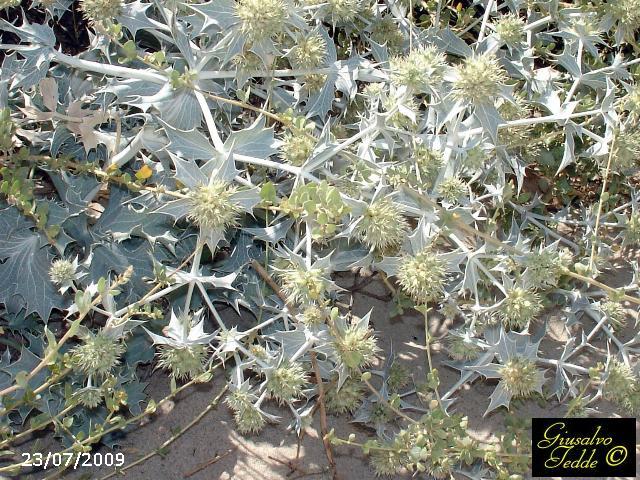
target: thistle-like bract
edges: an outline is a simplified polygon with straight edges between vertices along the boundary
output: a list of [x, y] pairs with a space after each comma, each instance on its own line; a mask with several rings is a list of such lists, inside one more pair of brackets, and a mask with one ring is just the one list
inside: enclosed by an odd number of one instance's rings
[[282, 31], [283, 24], [289, 16], [287, 4], [282, 0], [238, 0], [235, 5], [236, 15], [240, 18], [242, 31], [251, 41], [272, 37]]
[[495, 26], [495, 29], [498, 36], [503, 42], [510, 46], [518, 44], [523, 39], [525, 23], [517, 14], [509, 14], [507, 15], [501, 16]]
[[505, 389], [515, 397], [526, 397], [531, 395], [536, 389], [539, 384], [540, 375], [543, 373], [537, 369], [534, 362], [526, 358], [518, 357], [514, 357], [500, 368], [500, 373]]
[[198, 186], [189, 193], [191, 207], [188, 218], [202, 228], [208, 229], [223, 230], [237, 223], [237, 218], [240, 208], [233, 202], [231, 197], [236, 192], [236, 188], [224, 182], [216, 181], [209, 185]]
[[444, 285], [446, 278], [446, 273], [445, 264], [429, 247], [414, 256], [407, 256], [403, 258], [396, 274], [399, 283], [405, 293], [409, 295], [417, 302], [423, 304], [436, 300], [441, 297], [444, 290]]
[[354, 232], [361, 242], [370, 247], [380, 251], [399, 246], [403, 241], [409, 229], [409, 225], [403, 216], [400, 208], [398, 204], [387, 198], [383, 198], [372, 203], [366, 208], [361, 219], [357, 224]]
[[60, 286], [69, 283], [75, 279], [76, 271], [76, 265], [72, 262], [66, 259], [58, 259], [53, 261], [49, 271], [49, 276], [51, 281], [55, 284]]
[[125, 352], [125, 347], [119, 340], [101, 332], [91, 335], [85, 339], [83, 344], [72, 348], [70, 352], [70, 362], [73, 369], [87, 375], [98, 376], [103, 376], [109, 373], [115, 367], [120, 364], [120, 357]]
[[206, 361], [208, 356], [208, 346], [201, 344], [195, 344], [187, 346], [177, 347], [169, 345], [160, 345], [158, 349], [158, 367], [169, 370], [172, 377], [177, 380], [187, 380], [192, 379], [203, 373], [205, 370]]
[[325, 40], [320, 34], [312, 34], [299, 40], [296, 46], [292, 48], [289, 57], [294, 68], [309, 69], [317, 67], [323, 63], [326, 57], [327, 45]]
[[519, 329], [523, 328], [541, 312], [542, 306], [539, 295], [533, 291], [519, 287], [515, 287], [508, 290], [505, 298], [499, 308], [499, 314], [505, 327]]
[[446, 65], [445, 56], [433, 47], [425, 47], [427, 48], [413, 50], [407, 56], [401, 57], [395, 57], [390, 60], [390, 73], [391, 81], [397, 86], [404, 86], [415, 92], [427, 92], [431, 86], [436, 85], [441, 82]]
[[493, 101], [493, 99], [499, 95], [502, 85], [506, 81], [507, 77], [505, 72], [499, 64], [496, 57], [488, 54], [469, 57], [460, 65], [456, 67], [457, 77], [453, 84], [453, 93], [455, 97], [462, 100], [469, 101], [474, 104], [482, 104]]
[[316, 144], [316, 140], [312, 137], [301, 132], [287, 132], [282, 139], [283, 143], [280, 147], [280, 154], [283, 159], [294, 166], [302, 166], [311, 155], [312, 154]]
[[108, 25], [113, 18], [121, 14], [123, 5], [122, 0], [80, 0], [80, 9], [83, 13], [84, 17], [93, 24]]
[[361, 382], [352, 378], [348, 378], [339, 389], [335, 384], [328, 388], [325, 394], [326, 407], [328, 412], [332, 414], [338, 414], [353, 413], [360, 405], [362, 401], [364, 393], [363, 386]]
[[234, 412], [234, 419], [239, 432], [244, 435], [249, 434], [254, 434], [260, 432], [264, 427], [266, 423], [266, 420], [260, 411], [254, 406], [251, 404], [245, 408], [238, 410]]

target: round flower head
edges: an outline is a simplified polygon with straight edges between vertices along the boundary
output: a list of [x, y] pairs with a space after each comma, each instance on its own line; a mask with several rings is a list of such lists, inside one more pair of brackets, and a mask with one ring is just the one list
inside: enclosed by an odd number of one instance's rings
[[390, 60], [390, 75], [392, 83], [397, 86], [404, 86], [413, 91], [418, 92], [427, 92], [431, 86], [439, 83], [442, 79], [446, 65], [445, 56], [433, 47], [429, 47], [421, 49], [415, 50], [403, 57], [395, 57]]
[[372, 329], [363, 327], [355, 322], [347, 325], [347, 326], [334, 341], [334, 346], [340, 358], [346, 367], [353, 370], [362, 368], [370, 364], [374, 359], [379, 350]]
[[266, 421], [263, 415], [256, 407], [251, 404], [247, 407], [234, 412], [234, 418], [238, 431], [243, 435], [259, 433], [264, 428]]
[[399, 205], [389, 199], [385, 198], [373, 202], [365, 210], [362, 217], [356, 226], [354, 232], [360, 241], [371, 248], [381, 251], [396, 247], [402, 244], [406, 234], [409, 230], [409, 225], [403, 216]]
[[624, 239], [626, 243], [634, 245], [640, 243], [640, 213], [633, 213], [627, 221], [625, 222]]
[[240, 19], [242, 32], [252, 41], [272, 37], [281, 32], [285, 21], [289, 16], [288, 8], [286, 4], [283, 0], [238, 0], [235, 5], [236, 14]]
[[350, 22], [355, 18], [360, 9], [360, 0], [306, 0], [305, 3], [309, 6], [328, 4], [325, 7], [329, 17], [335, 22]]
[[328, 310], [326, 307], [314, 304], [312, 304], [304, 308], [301, 315], [301, 320], [305, 325], [309, 326], [320, 325], [325, 323], [329, 315]]
[[307, 269], [293, 266], [277, 274], [281, 280], [281, 286], [283, 290], [287, 295], [288, 301], [294, 304], [310, 304], [323, 299], [327, 291], [328, 282], [324, 275], [323, 270], [315, 268]]
[[467, 191], [467, 184], [463, 181], [457, 177], [449, 177], [441, 182], [438, 188], [438, 192], [441, 197], [448, 202], [453, 204], [457, 202], [460, 198], [464, 196]]
[[231, 197], [236, 191], [235, 187], [231, 186], [224, 182], [216, 181], [209, 185], [198, 186], [189, 193], [191, 208], [188, 218], [202, 228], [208, 229], [223, 230], [237, 223], [237, 218], [240, 208], [232, 201]]
[[456, 67], [457, 77], [453, 85], [453, 93], [458, 99], [476, 104], [480, 104], [491, 102], [500, 92], [502, 84], [506, 81], [507, 77], [495, 56], [487, 54], [479, 56], [473, 56], [468, 58], [460, 65]]
[[399, 267], [397, 274], [398, 281], [403, 291], [410, 296], [417, 302], [423, 304], [436, 300], [441, 297], [444, 290], [444, 285], [446, 277], [446, 271], [444, 262], [437, 257], [438, 256], [428, 248], [414, 256], [408, 256], [403, 259]]
[[411, 378], [411, 373], [407, 366], [403, 364], [398, 361], [394, 361], [388, 371], [387, 382], [387, 386], [390, 392], [396, 392], [400, 389], [406, 386], [409, 382]]
[[618, 302], [608, 301], [600, 305], [600, 309], [604, 315], [606, 315], [609, 323], [613, 330], [618, 330], [626, 325], [626, 313], [623, 305]]
[[443, 165], [443, 160], [441, 152], [430, 148], [423, 144], [416, 144], [413, 149], [411, 157], [415, 162], [422, 181], [426, 183], [428, 179], [431, 182], [437, 175], [440, 169]]
[[524, 32], [525, 23], [517, 14], [509, 14], [501, 17], [498, 21], [495, 26], [496, 33], [501, 40], [506, 44], [510, 46], [516, 45], [521, 42]]
[[314, 138], [302, 133], [294, 132], [288, 132], [284, 135], [282, 144], [280, 147], [280, 156], [289, 163], [295, 166], [302, 166], [312, 154], [316, 145], [316, 141]]
[[398, 27], [392, 15], [387, 15], [374, 21], [371, 29], [371, 33], [370, 37], [372, 41], [382, 45], [386, 45], [389, 52], [397, 52], [401, 50], [404, 42], [404, 37], [402, 31]]
[[318, 34], [312, 34], [299, 40], [296, 46], [292, 48], [289, 57], [294, 68], [309, 69], [317, 67], [323, 63], [326, 57], [327, 46], [324, 38]]
[[76, 265], [71, 261], [64, 259], [58, 259], [53, 261], [49, 271], [50, 280], [55, 284], [60, 286], [71, 283], [76, 277]]
[[613, 19], [617, 22], [623, 36], [628, 39], [633, 39], [634, 34], [640, 27], [640, 5], [637, 0], [610, 0], [603, 4], [604, 12], [610, 14]]
[[613, 358], [609, 366], [608, 373], [603, 390], [604, 398], [608, 400], [627, 407], [631, 405], [630, 401], [631, 397], [635, 397], [640, 395], [640, 382], [628, 365]]
[[10, 116], [11, 112], [9, 108], [0, 108], [0, 151], [7, 151], [11, 149], [13, 145], [13, 135], [15, 128], [15, 126]]
[[305, 370], [300, 363], [295, 362], [283, 361], [280, 365], [267, 374], [266, 388], [270, 395], [277, 400], [281, 405], [292, 401], [300, 397], [306, 384], [306, 374]]
[[480, 348], [476, 345], [463, 337], [456, 335], [452, 335], [448, 337], [447, 350], [448, 353], [451, 358], [458, 361], [466, 361], [475, 359], [479, 356]]
[[614, 139], [612, 157], [612, 163], [611, 167], [618, 172], [624, 172], [630, 170], [635, 166], [640, 155], [640, 130], [636, 129], [623, 132], [617, 132]]
[[518, 287], [515, 287], [508, 290], [505, 298], [500, 307], [499, 314], [505, 327], [520, 329], [524, 328], [528, 322], [532, 320], [539, 314], [542, 309], [542, 305], [539, 295], [533, 291]]
[[629, 110], [630, 116], [634, 119], [640, 118], [640, 86], [636, 85], [631, 89], [626, 96], [624, 100], [624, 105], [627, 110]]
[[361, 382], [352, 378], [348, 378], [338, 390], [337, 383], [328, 388], [325, 394], [326, 407], [329, 413], [339, 415], [347, 413], [353, 413], [361, 404], [364, 394], [363, 387]]
[[80, 9], [83, 13], [84, 17], [94, 25], [108, 25], [114, 17], [119, 16], [122, 12], [122, 0], [80, 0]]
[[74, 396], [82, 406], [91, 409], [97, 407], [102, 401], [102, 393], [101, 389], [94, 387], [90, 386], [82, 389], [75, 392]]
[[384, 449], [373, 449], [370, 453], [370, 461], [377, 476], [391, 476], [395, 475], [403, 469], [404, 454], [400, 451], [393, 450], [393, 444], [383, 444]]
[[523, 263], [527, 267], [524, 275], [528, 283], [536, 287], [542, 287], [555, 286], [572, 257], [569, 252], [563, 251], [542, 250], [538, 252], [532, 252], [526, 256]]
[[70, 352], [70, 361], [73, 369], [87, 375], [96, 376], [103, 376], [109, 373], [116, 366], [120, 364], [120, 357], [124, 353], [125, 348], [120, 341], [102, 332], [90, 335], [83, 344], [75, 347]]
[[195, 378], [205, 371], [205, 366], [208, 355], [208, 345], [198, 344], [181, 347], [175, 347], [168, 345], [161, 345], [158, 352], [159, 358], [157, 367], [165, 369], [170, 371], [173, 378], [177, 380], [187, 380]]
[[539, 377], [541, 372], [537, 369], [534, 362], [528, 359], [520, 357], [514, 357], [500, 368], [500, 373], [505, 389], [515, 397], [525, 397], [529, 396], [534, 392], [536, 387], [539, 383]]

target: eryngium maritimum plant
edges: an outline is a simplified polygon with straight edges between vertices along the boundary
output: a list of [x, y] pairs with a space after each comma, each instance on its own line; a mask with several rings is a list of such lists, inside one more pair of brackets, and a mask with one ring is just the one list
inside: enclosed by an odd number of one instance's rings
[[283, 23], [289, 16], [289, 7], [284, 0], [239, 0], [235, 3], [236, 15], [240, 19], [242, 32], [251, 40], [259, 40], [272, 37], [281, 32]]
[[122, 8], [123, 4], [122, 0], [80, 0], [80, 9], [83, 13], [84, 17], [93, 24], [102, 25], [108, 25], [112, 20], [114, 18], [122, 13]]
[[429, 91], [430, 87], [438, 85], [441, 81], [446, 67], [446, 62], [443, 54], [433, 47], [425, 47], [427, 48], [414, 50], [405, 57], [395, 57], [390, 60], [390, 76], [391, 80], [395, 85], [404, 86], [416, 93]]

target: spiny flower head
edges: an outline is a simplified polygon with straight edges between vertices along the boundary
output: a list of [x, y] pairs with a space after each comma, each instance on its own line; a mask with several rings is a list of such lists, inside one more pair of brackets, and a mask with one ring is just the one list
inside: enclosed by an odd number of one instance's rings
[[259, 433], [264, 427], [266, 423], [266, 420], [260, 411], [252, 404], [251, 404], [245, 408], [238, 410], [234, 412], [234, 418], [238, 431], [243, 435]]
[[516, 397], [525, 397], [529, 396], [534, 392], [536, 387], [539, 383], [539, 378], [541, 373], [536, 367], [534, 362], [530, 359], [519, 357], [513, 357], [504, 365], [500, 369], [500, 373], [502, 381], [506, 390]]
[[626, 38], [633, 38], [633, 33], [640, 28], [640, 5], [637, 0], [610, 0], [602, 5], [604, 12], [610, 14], [613, 19], [616, 20], [623, 33]]
[[201, 185], [192, 190], [189, 194], [191, 209], [187, 217], [202, 228], [207, 229], [224, 230], [228, 227], [235, 225], [240, 208], [233, 202], [231, 197], [236, 192], [236, 188], [220, 181], [215, 181], [209, 185]]
[[266, 388], [270, 395], [277, 400], [281, 405], [292, 401], [300, 397], [306, 384], [306, 371], [300, 363], [286, 360], [267, 374]]
[[101, 389], [94, 387], [89, 386], [79, 390], [75, 392], [74, 396], [81, 405], [87, 408], [91, 409], [97, 407], [102, 401], [102, 393]]
[[451, 335], [448, 337], [447, 348], [447, 352], [452, 359], [459, 361], [465, 361], [472, 360], [478, 357], [480, 352], [480, 348], [477, 345], [465, 338], [457, 335]]
[[15, 128], [15, 126], [10, 116], [11, 112], [9, 108], [0, 108], [0, 151], [6, 151], [10, 150], [13, 144], [13, 135]]
[[120, 357], [124, 353], [125, 349], [124, 345], [117, 339], [99, 331], [97, 334], [92, 334], [84, 340], [84, 343], [73, 348], [70, 352], [70, 362], [73, 369], [88, 375], [103, 376], [109, 373], [116, 366], [120, 364]]
[[288, 5], [282, 0], [239, 0], [235, 3], [236, 14], [240, 19], [242, 32], [252, 41], [272, 37], [282, 31], [283, 24], [289, 17]]
[[448, 202], [452, 204], [457, 202], [463, 196], [464, 196], [467, 190], [467, 184], [458, 177], [449, 177], [441, 182], [438, 188], [438, 192], [441, 197]]
[[337, 383], [328, 388], [325, 394], [326, 407], [329, 413], [339, 415], [347, 413], [353, 413], [360, 405], [364, 395], [363, 386], [361, 382], [352, 378], [348, 378], [338, 390]]
[[402, 215], [402, 212], [398, 204], [387, 198], [383, 198], [372, 203], [366, 208], [361, 219], [357, 224], [354, 232], [361, 242], [372, 248], [380, 251], [399, 246], [403, 241], [409, 229], [409, 225]]
[[158, 367], [165, 369], [170, 371], [173, 378], [177, 380], [187, 380], [195, 378], [205, 371], [205, 366], [208, 355], [208, 346], [201, 344], [195, 344], [187, 346], [177, 347], [169, 345], [160, 345], [158, 349], [159, 360], [158, 361]]
[[565, 267], [568, 266], [572, 258], [570, 252], [564, 250], [556, 251], [546, 249], [536, 252], [532, 252], [526, 256], [523, 263], [526, 267], [525, 275], [526, 281], [534, 287], [542, 287], [555, 286], [563, 272]]
[[409, 295], [417, 302], [423, 304], [437, 300], [443, 294], [446, 275], [445, 263], [429, 248], [427, 248], [414, 256], [407, 256], [402, 260], [397, 273], [397, 279], [404, 292]]
[[310, 6], [328, 4], [324, 6], [329, 17], [331, 17], [334, 23], [341, 22], [350, 22], [355, 18], [360, 9], [360, 0], [306, 0], [305, 3]]
[[390, 60], [390, 75], [392, 83], [397, 86], [404, 86], [415, 92], [427, 92], [431, 86], [439, 83], [442, 79], [446, 65], [445, 56], [434, 47], [426, 47], [426, 48], [414, 50], [404, 57], [395, 57]]
[[428, 177], [430, 179], [435, 176], [436, 176], [443, 164], [443, 160], [442, 153], [423, 144], [416, 144], [413, 148], [411, 157], [415, 162], [421, 177], [427, 177], [422, 179], [424, 183]]
[[323, 299], [327, 291], [329, 284], [324, 271], [318, 268], [313, 268], [307, 269], [300, 266], [293, 266], [278, 273], [283, 291], [287, 294], [288, 301], [294, 304], [311, 304], [319, 301]]
[[387, 15], [377, 20], [375, 20], [371, 28], [371, 33], [370, 38], [375, 42], [382, 45], [386, 44], [387, 48], [390, 52], [396, 52], [400, 51], [404, 42], [404, 37], [402, 31], [398, 27], [392, 15]]
[[314, 138], [301, 132], [294, 131], [292, 132], [288, 132], [284, 135], [282, 144], [280, 147], [280, 156], [289, 163], [295, 166], [302, 166], [312, 154], [317, 142]]
[[542, 309], [542, 305], [539, 295], [533, 291], [519, 287], [515, 287], [508, 290], [499, 310], [499, 314], [505, 327], [520, 329], [524, 328], [528, 322], [532, 320], [539, 314]]
[[85, 18], [95, 25], [100, 25], [104, 26], [109, 24], [113, 18], [119, 16], [122, 12], [122, 0], [81, 0], [80, 5], [80, 10], [82, 11]]
[[467, 58], [462, 64], [456, 67], [457, 77], [453, 84], [453, 94], [459, 99], [469, 101], [474, 104], [481, 104], [493, 101], [494, 98], [499, 95], [502, 85], [507, 79], [507, 75], [499, 64], [495, 56], [487, 54]]
[[379, 350], [372, 329], [358, 319], [358, 321], [353, 321], [341, 325], [334, 341], [334, 347], [340, 358], [345, 366], [350, 369], [355, 370], [362, 368], [370, 364], [374, 359]]
[[608, 369], [608, 374], [605, 380], [603, 391], [604, 398], [611, 401], [628, 408], [637, 404], [637, 398], [634, 402], [631, 398], [640, 395], [640, 383], [637, 377], [628, 365], [613, 358]]
[[618, 330], [626, 325], [626, 313], [623, 305], [618, 302], [608, 301], [603, 303], [600, 307], [600, 309], [604, 315], [606, 315], [611, 326], [613, 330]]
[[623, 172], [629, 170], [635, 166], [640, 155], [640, 129], [633, 129], [625, 132], [617, 132], [614, 141], [612, 155], [612, 168], [619, 172]]
[[626, 96], [624, 100], [624, 104], [625, 108], [629, 110], [630, 116], [634, 119], [640, 118], [640, 86], [636, 85], [631, 89]]
[[389, 391], [395, 392], [409, 384], [411, 377], [411, 373], [408, 367], [404, 364], [396, 360], [393, 362], [388, 371], [386, 380]]
[[289, 57], [293, 67], [295, 68], [310, 69], [317, 67], [325, 61], [327, 49], [327, 45], [325, 40], [321, 35], [313, 33], [299, 40], [296, 46], [292, 48]]
[[305, 325], [310, 326], [319, 325], [324, 324], [329, 316], [328, 308], [323, 305], [312, 304], [305, 307], [301, 315], [301, 320]]
[[66, 259], [58, 259], [53, 261], [49, 271], [50, 280], [55, 284], [61, 286], [68, 284], [76, 278], [76, 273], [77, 265], [73, 262]]
[[510, 14], [501, 16], [495, 26], [496, 32], [500, 39], [508, 45], [511, 46], [518, 44], [522, 39], [524, 32], [524, 22], [517, 14]]
[[624, 234], [623, 232], [625, 242], [633, 245], [640, 243], [640, 213], [632, 213], [629, 219], [626, 220]]

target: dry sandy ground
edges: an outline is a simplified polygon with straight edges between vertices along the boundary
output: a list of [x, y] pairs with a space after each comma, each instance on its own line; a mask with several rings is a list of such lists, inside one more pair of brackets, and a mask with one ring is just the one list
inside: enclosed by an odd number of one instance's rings
[[[257, 479], [272, 480], [302, 478], [325, 480], [330, 478], [317, 422], [306, 430], [300, 445], [298, 469], [293, 471], [286, 463], [295, 459], [298, 444], [296, 434], [285, 431], [291, 415], [283, 411], [283, 424], [268, 426], [258, 435], [244, 437], [235, 432], [233, 418], [225, 406], [221, 404], [169, 447], [163, 456], [158, 455], [127, 471], [124, 476], [113, 477], [137, 480], [170, 480], [187, 478], [193, 480], [253, 480]], [[121, 443], [121, 450], [125, 455], [127, 464], [156, 449], [178, 429], [184, 426], [204, 409], [225, 383], [220, 372], [212, 384], [191, 389], [178, 396], [172, 411], [166, 414], [159, 413], [150, 422], [128, 434]], [[356, 292], [354, 296], [353, 311], [360, 316], [373, 307], [372, 320], [384, 351], [388, 353], [393, 341], [393, 349], [410, 368], [417, 383], [423, 379], [426, 362], [424, 352], [415, 345], [424, 344], [424, 328], [422, 318], [411, 314], [389, 319], [390, 304]], [[462, 389], [454, 409], [467, 415], [475, 436], [488, 439], [502, 423], [503, 414], [495, 413], [483, 418], [493, 386], [485, 382]], [[357, 448], [339, 447], [335, 450], [338, 470], [343, 480], [362, 480], [374, 478], [374, 474], [363, 454]], [[354, 432], [359, 442], [375, 434], [370, 430], [349, 422], [347, 418], [329, 417], [329, 425], [343, 438]], [[532, 417], [563, 416], [563, 407], [556, 404], [542, 408], [535, 402], [528, 402], [525, 412]], [[168, 378], [163, 374], [153, 374], [147, 392], [158, 401], [169, 392]], [[66, 473], [63, 478], [74, 479], [100, 479], [113, 471], [107, 468], [93, 468]], [[444, 391], [458, 379], [457, 371], [444, 367], [439, 369]], [[439, 337], [451, 325], [441, 319], [433, 322], [432, 334]], [[386, 292], [381, 284], [374, 282], [366, 288], [369, 293], [384, 296]], [[434, 347], [434, 361], [437, 366], [445, 357], [437, 343]], [[45, 476], [40, 472], [21, 477], [39, 479]], [[562, 335], [562, 329], [555, 325], [558, 337]], [[277, 409], [270, 405], [269, 412], [278, 413]], [[604, 405], [603, 415], [610, 413]], [[46, 450], [46, 440], [40, 448]], [[224, 457], [213, 462], [219, 455]]]

